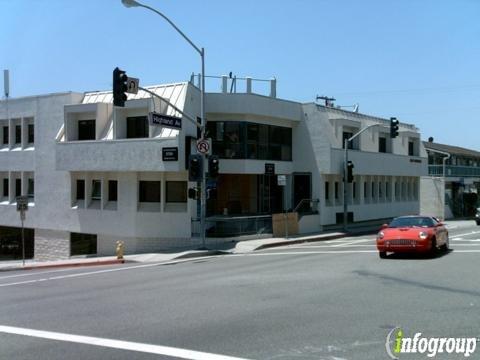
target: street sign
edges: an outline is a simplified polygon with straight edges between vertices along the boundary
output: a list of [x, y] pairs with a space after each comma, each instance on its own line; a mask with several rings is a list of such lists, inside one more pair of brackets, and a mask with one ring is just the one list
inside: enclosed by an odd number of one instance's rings
[[277, 175], [277, 185], [280, 186], [286, 186], [286, 175]]
[[196, 144], [197, 152], [201, 154], [210, 154], [211, 148], [211, 143], [210, 139], [199, 139]]
[[17, 211], [21, 212], [29, 210], [28, 209], [28, 197], [26, 196], [19, 196], [16, 198], [17, 206]]
[[165, 161], [178, 161], [178, 147], [164, 147], [166, 148], [162, 148], [162, 160]]
[[126, 92], [128, 93], [137, 94], [139, 89], [139, 79], [137, 78], [127, 77], [127, 88]]
[[265, 175], [274, 175], [275, 173], [275, 164], [271, 163], [265, 163]]
[[182, 127], [182, 119], [178, 117], [161, 114], [154, 112], [150, 112], [148, 115], [149, 123], [150, 125], [155, 126], [160, 126], [175, 129], [181, 129]]

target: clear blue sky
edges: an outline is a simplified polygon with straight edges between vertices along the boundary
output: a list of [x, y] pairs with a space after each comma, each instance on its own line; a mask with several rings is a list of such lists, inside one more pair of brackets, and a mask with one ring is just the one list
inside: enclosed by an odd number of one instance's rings
[[[360, 112], [385, 117], [396, 116], [402, 121], [416, 124], [421, 129], [424, 140], [432, 135], [436, 141], [480, 150], [480, 1], [473, 0], [249, 0], [142, 0], [166, 14], [197, 44], [206, 48], [207, 75], [222, 75], [231, 71], [239, 77], [278, 78], [278, 97], [306, 102], [314, 101], [316, 94], [336, 97], [339, 106], [360, 103]], [[131, 76], [139, 77], [143, 85], [189, 80], [190, 72], [200, 70], [200, 59], [190, 46], [160, 17], [142, 8], [126, 8], [117, 0], [0, 0], [0, 69], [11, 69], [11, 97], [63, 91], [110, 90], [113, 67], [120, 66]]]

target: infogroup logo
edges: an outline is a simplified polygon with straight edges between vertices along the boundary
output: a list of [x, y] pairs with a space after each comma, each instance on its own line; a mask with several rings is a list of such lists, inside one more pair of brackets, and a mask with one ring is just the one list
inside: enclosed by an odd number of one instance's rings
[[475, 352], [477, 342], [477, 338], [454, 338], [422, 337], [422, 333], [419, 332], [415, 333], [413, 337], [406, 337], [403, 331], [400, 327], [395, 327], [388, 333], [385, 345], [387, 353], [392, 359], [399, 359], [399, 354], [423, 354], [430, 358], [434, 358], [438, 354], [442, 353], [463, 355], [464, 357], [468, 357]]

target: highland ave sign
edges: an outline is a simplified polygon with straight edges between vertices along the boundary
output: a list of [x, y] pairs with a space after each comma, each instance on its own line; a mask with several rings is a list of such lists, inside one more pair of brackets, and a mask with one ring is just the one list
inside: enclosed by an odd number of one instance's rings
[[159, 126], [166, 127], [174, 129], [181, 129], [182, 127], [182, 123], [181, 118], [167, 115], [161, 114], [154, 112], [150, 112], [148, 115], [149, 123], [150, 125], [155, 126]]

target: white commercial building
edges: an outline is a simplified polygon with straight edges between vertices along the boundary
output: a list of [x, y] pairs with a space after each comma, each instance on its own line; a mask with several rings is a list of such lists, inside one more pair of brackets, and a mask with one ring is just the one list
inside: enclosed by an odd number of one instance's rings
[[[0, 252], [8, 252], [7, 242], [17, 238], [20, 221], [15, 205], [17, 195], [28, 195], [30, 199], [25, 225], [28, 230], [29, 255], [39, 259], [67, 258], [79, 254], [114, 254], [116, 240], [124, 240], [127, 253], [156, 251], [169, 248], [199, 245], [197, 201], [187, 198], [187, 189], [197, 185], [188, 181], [187, 157], [195, 152], [196, 126], [183, 117], [181, 130], [150, 126], [146, 115], [152, 111], [182, 117], [172, 107], [142, 91], [128, 97], [125, 108], [113, 107], [111, 92], [103, 92], [54, 94], [5, 100], [0, 103], [0, 210]], [[419, 213], [419, 178], [427, 173], [427, 158], [417, 127], [400, 122], [399, 137], [390, 140], [388, 120], [314, 103], [300, 103], [276, 98], [276, 82], [272, 79], [269, 97], [252, 93], [252, 80], [247, 78], [246, 93], [231, 93], [227, 78], [223, 76], [221, 93], [206, 93], [206, 105], [208, 137], [212, 139], [213, 153], [220, 157], [220, 176], [208, 181], [207, 221], [208, 237], [223, 238], [248, 234], [257, 236], [272, 233], [272, 214], [289, 209], [299, 213], [298, 229], [300, 233], [316, 232], [343, 221], [343, 140], [369, 125], [377, 124], [353, 141], [347, 155], [354, 165], [354, 180], [349, 186], [349, 219], [358, 222]], [[200, 116], [200, 92], [194, 84], [188, 82], [148, 88], [193, 118]], [[278, 175], [285, 175], [286, 185], [278, 185]]]

